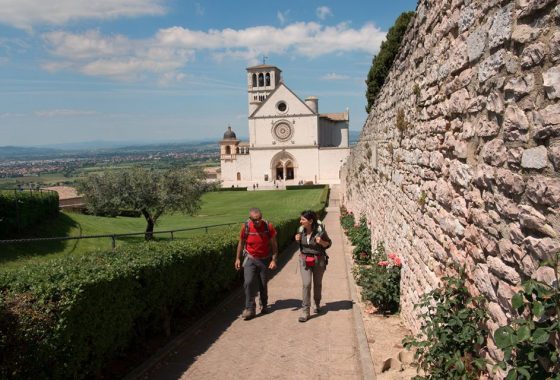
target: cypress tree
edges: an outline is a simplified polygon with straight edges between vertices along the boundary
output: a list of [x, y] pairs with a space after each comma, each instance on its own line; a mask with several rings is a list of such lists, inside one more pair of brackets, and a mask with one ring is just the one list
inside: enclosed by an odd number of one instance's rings
[[367, 86], [366, 97], [367, 102], [366, 111], [368, 113], [384, 83], [399, 49], [401, 42], [410, 21], [416, 12], [403, 12], [396, 20], [394, 24], [389, 30], [386, 36], [386, 40], [382, 42], [380, 49], [377, 55], [373, 57], [372, 65], [367, 76], [366, 83]]

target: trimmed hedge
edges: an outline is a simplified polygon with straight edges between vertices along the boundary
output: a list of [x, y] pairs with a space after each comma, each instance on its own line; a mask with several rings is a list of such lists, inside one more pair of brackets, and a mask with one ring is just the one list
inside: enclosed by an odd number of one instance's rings
[[217, 191], [247, 191], [248, 188], [246, 187], [220, 187], [222, 188], [217, 188]]
[[[214, 301], [220, 292], [228, 289], [239, 275], [233, 266], [240, 225], [229, 228], [203, 238], [165, 243], [148, 242], [110, 252], [100, 252], [39, 263], [9, 272], [0, 273], [0, 378], [17, 379], [35, 378], [78, 379], [93, 377], [115, 356], [135, 344], [141, 343], [147, 336], [163, 332], [169, 334], [173, 316], [188, 314]], [[299, 218], [273, 222], [278, 232], [279, 247], [283, 248], [291, 242], [299, 224]], [[314, 211], [323, 214], [323, 207]]]
[[57, 193], [53, 191], [12, 191], [6, 190], [0, 192], [0, 238], [9, 238], [15, 234], [23, 231], [45, 219], [57, 215], [59, 208], [59, 198]]
[[292, 190], [311, 189], [315, 189], [327, 187], [328, 189], [328, 185], [319, 184], [315, 184], [313, 185], [290, 185], [286, 186], [286, 190]]

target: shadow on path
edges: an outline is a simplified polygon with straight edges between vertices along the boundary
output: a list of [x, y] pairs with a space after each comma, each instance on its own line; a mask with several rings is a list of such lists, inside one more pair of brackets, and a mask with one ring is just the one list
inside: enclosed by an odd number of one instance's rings
[[[240, 316], [245, 303], [242, 287], [233, 291], [230, 297], [219, 305], [205, 317], [196, 323], [152, 357], [146, 364], [145, 369], [141, 367], [130, 373], [125, 379], [155, 379], [154, 373], [157, 373], [157, 379], [179, 379], [196, 360], [200, 356], [205, 353]], [[291, 243], [279, 256], [277, 269], [269, 272], [269, 280], [273, 279], [288, 263], [299, 248], [297, 244]], [[301, 305], [301, 300], [287, 300], [296, 307]], [[280, 309], [273, 305], [271, 311]], [[283, 301], [276, 301], [275, 305]]]

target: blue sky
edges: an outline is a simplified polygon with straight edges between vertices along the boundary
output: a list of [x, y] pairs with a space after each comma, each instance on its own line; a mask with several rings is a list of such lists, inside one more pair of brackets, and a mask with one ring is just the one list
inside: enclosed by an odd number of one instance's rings
[[377, 52], [387, 30], [401, 12], [415, 9], [417, 0], [371, 1], [260, 1], [108, 0], [0, 0], [0, 145], [37, 145], [99, 140], [116, 141], [168, 141], [220, 137], [229, 123], [240, 136], [247, 135], [246, 67], [261, 62], [263, 55], [268, 57], [267, 63], [278, 66], [282, 70], [285, 83], [302, 98], [313, 95], [319, 97], [320, 112], [340, 112], [350, 107], [350, 129], [360, 130], [365, 119], [364, 81], [373, 56]]

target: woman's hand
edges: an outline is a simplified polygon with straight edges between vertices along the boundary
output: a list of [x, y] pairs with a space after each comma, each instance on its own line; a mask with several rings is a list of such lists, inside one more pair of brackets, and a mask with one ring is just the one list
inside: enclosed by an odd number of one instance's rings
[[322, 240], [320, 236], [317, 236], [315, 239], [316, 243], [322, 246], [323, 247], [325, 247], [326, 243], [327, 244], [329, 243], [327, 242], [323, 240]]

